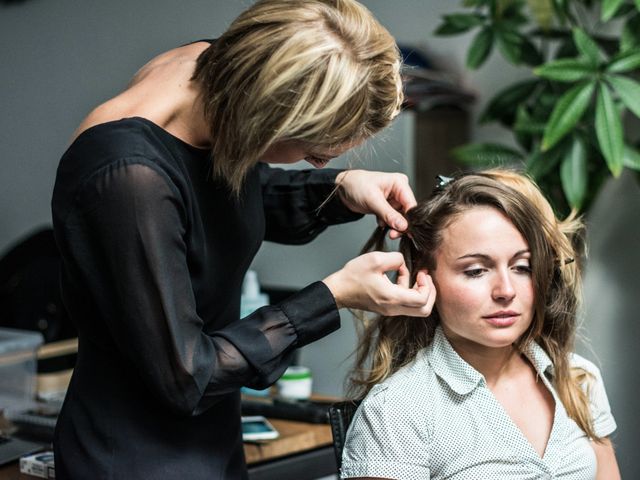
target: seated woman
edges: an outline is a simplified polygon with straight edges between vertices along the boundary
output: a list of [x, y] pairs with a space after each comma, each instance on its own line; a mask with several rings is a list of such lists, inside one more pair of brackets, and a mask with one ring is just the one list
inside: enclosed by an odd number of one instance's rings
[[[410, 228], [399, 244], [413, 279], [427, 270], [438, 292], [432, 316], [401, 323], [382, 316], [371, 321], [363, 332], [352, 382], [358, 397], [366, 395], [350, 426], [343, 455], [342, 478], [431, 479], [618, 479], [620, 475], [609, 435], [616, 429], [599, 370], [590, 362], [573, 352], [583, 247], [582, 225], [575, 217], [559, 222], [537, 187], [527, 177], [507, 170], [491, 170], [450, 179], [444, 177], [431, 198], [422, 202], [408, 213]], [[372, 238], [368, 247], [381, 249], [385, 231], [379, 231]]]

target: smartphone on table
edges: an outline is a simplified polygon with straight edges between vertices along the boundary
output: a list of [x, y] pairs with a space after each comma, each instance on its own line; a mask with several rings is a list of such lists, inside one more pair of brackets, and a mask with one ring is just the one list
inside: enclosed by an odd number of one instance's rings
[[263, 416], [242, 416], [242, 431], [243, 441], [258, 441], [275, 439], [279, 437], [279, 433], [267, 419]]

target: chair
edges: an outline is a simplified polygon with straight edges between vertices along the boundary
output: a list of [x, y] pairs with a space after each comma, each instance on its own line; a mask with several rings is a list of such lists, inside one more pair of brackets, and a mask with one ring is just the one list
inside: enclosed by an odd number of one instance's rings
[[355, 413], [362, 400], [354, 400], [335, 403], [328, 410], [329, 421], [333, 438], [333, 444], [337, 467], [339, 472], [341, 466], [342, 454], [345, 443], [347, 431]]
[[70, 319], [61, 299], [60, 282], [61, 261], [52, 230], [45, 227], [20, 239], [7, 251], [0, 254], [0, 326], [10, 328], [38, 331], [42, 333], [46, 343], [77, 337], [77, 331]]

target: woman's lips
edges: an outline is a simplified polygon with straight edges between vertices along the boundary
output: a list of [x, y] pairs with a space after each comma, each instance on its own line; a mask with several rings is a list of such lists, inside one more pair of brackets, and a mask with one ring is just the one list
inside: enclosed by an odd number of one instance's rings
[[488, 323], [496, 327], [502, 328], [511, 326], [518, 320], [519, 314], [515, 312], [502, 312], [494, 314], [483, 317]]

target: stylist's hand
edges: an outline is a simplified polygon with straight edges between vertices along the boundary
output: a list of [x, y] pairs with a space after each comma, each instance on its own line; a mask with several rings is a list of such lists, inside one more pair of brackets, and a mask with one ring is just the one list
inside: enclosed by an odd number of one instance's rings
[[[431, 278], [426, 272], [422, 271], [418, 273], [415, 285], [409, 286], [409, 272], [404, 262], [402, 254], [398, 252], [371, 252], [355, 258], [347, 263], [342, 269], [323, 280], [330, 290], [335, 298], [338, 308], [346, 307], [369, 311], [388, 316], [403, 315], [425, 317], [430, 315], [436, 296], [435, 288]], [[391, 282], [384, 272], [398, 271], [397, 283]]]
[[415, 197], [409, 185], [407, 176], [399, 173], [370, 172], [363, 170], [346, 170], [337, 175], [336, 181], [340, 198], [347, 208], [356, 213], [377, 215], [379, 225], [386, 225], [390, 227], [390, 238], [394, 239], [399, 237], [409, 227], [403, 214], [408, 210], [416, 205]]

